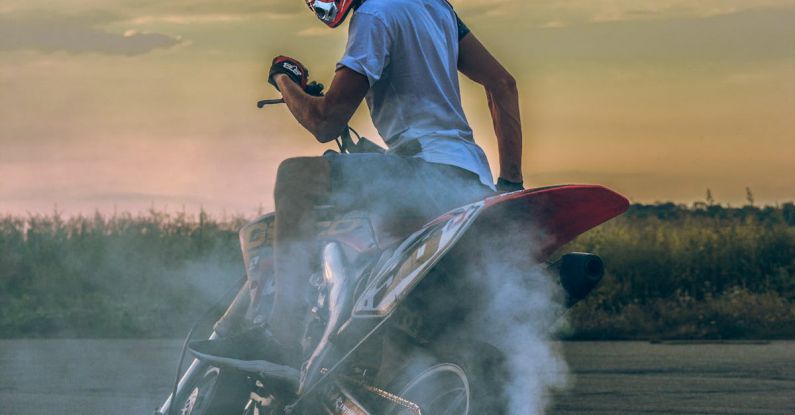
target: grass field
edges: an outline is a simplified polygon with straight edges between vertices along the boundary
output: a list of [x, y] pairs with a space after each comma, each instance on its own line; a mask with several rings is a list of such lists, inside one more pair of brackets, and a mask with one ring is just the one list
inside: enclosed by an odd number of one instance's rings
[[752, 207], [734, 208], [699, 205], [693, 207], [659, 204], [655, 205], [633, 205], [626, 215], [583, 235], [567, 249], [598, 252], [605, 260], [608, 273], [603, 283], [593, 295], [572, 310], [572, 337], [593, 339], [682, 338], [795, 338], [795, 207], [791, 204], [775, 207], [756, 208]]
[[[109, 217], [100, 215], [65, 218], [58, 214], [0, 217], [0, 337], [181, 337], [192, 320], [243, 274], [236, 231], [245, 220], [238, 218], [221, 221], [207, 216], [151, 211], [143, 215], [119, 214]], [[604, 258], [608, 272], [602, 285], [591, 297], [571, 310], [569, 327], [561, 335], [576, 339], [758, 338], [795, 338], [795, 206], [790, 203], [781, 206], [733, 208], [701, 204], [685, 206], [671, 204], [633, 205], [627, 214], [581, 236], [565, 249], [595, 252]]]

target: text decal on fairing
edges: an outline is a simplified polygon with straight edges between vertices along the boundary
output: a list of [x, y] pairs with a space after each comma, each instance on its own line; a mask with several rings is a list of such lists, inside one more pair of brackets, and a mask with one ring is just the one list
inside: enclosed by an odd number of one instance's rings
[[458, 239], [473, 221], [483, 206], [482, 201], [465, 206], [449, 213], [449, 217], [440, 223], [435, 223], [427, 226], [410, 237], [396, 250], [392, 257], [370, 282], [367, 289], [355, 306], [354, 313], [360, 315], [384, 315], [389, 313], [399, 301], [401, 297], [409, 292]]

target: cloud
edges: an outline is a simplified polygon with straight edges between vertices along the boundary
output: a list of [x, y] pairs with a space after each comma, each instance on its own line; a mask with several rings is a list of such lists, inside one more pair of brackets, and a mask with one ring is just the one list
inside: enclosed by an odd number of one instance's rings
[[115, 14], [124, 19], [129, 19], [144, 16], [215, 16], [222, 15], [247, 16], [266, 14], [294, 14], [300, 12], [307, 12], [306, 7], [301, 0], [172, 0], [81, 0], [77, 2], [73, 0], [49, 0], [45, 2], [25, 0], [4, 0], [0, 6], [0, 13], [27, 13], [31, 12], [40, 13], [44, 10], [52, 12], [66, 14], [75, 13], [80, 14], [93, 11], [101, 10]]
[[130, 13], [137, 15], [169, 15], [192, 16], [215, 15], [231, 15], [246, 16], [268, 14], [294, 14], [302, 11], [306, 12], [306, 8], [301, 0], [226, 0], [222, 1], [214, 0], [193, 0], [189, 1], [179, 0], [131, 0], [123, 3], [123, 7]]
[[139, 25], [141, 24], [158, 23], [185, 24], [204, 23], [230, 23], [239, 22], [247, 19], [246, 16], [234, 14], [205, 14], [203, 15], [155, 15], [139, 16], [130, 20], [130, 23]]
[[556, 27], [549, 22], [565, 22], [565, 27], [580, 24], [659, 20], [689, 18], [706, 18], [755, 10], [793, 8], [792, 0], [758, 0], [751, 2], [744, 0], [701, 0], [695, 2], [691, 0], [569, 0], [565, 2], [551, 2], [544, 0], [453, 0], [454, 5], [464, 20], [469, 21], [520, 17], [525, 25], [535, 27]]
[[[784, 8], [776, 10], [749, 10], [728, 14], [716, 14], [706, 17], [588, 22], [584, 23], [573, 20], [549, 20], [533, 26], [518, 27], [515, 23], [517, 18], [501, 25], [481, 21], [470, 24], [471, 28], [499, 53], [517, 62], [520, 54], [530, 57], [539, 64], [576, 63], [575, 70], [580, 71], [585, 63], [597, 63], [615, 66], [619, 63], [639, 63], [655, 66], [686, 62], [694, 63], [693, 70], [708, 63], [758, 64], [762, 62], [789, 60], [793, 50], [792, 41], [795, 30], [792, 22], [795, 17], [795, 9]], [[499, 49], [508, 37], [512, 39], [523, 39], [520, 51], [507, 45], [504, 50]], [[517, 27], [514, 31], [508, 32], [497, 30], [503, 26]]]
[[28, 17], [16, 18], [0, 17], [0, 51], [31, 50], [44, 52], [95, 53], [114, 55], [139, 55], [161, 48], [168, 48], [180, 44], [181, 38], [157, 33], [145, 33], [134, 31], [128, 31], [124, 33], [112, 33], [97, 27], [97, 20], [83, 17], [68, 17], [49, 16], [45, 17]]
[[108, 202], [116, 202], [120, 203], [135, 202], [168, 203], [187, 204], [204, 204], [209, 202], [208, 198], [199, 195], [189, 194], [165, 194], [138, 192], [109, 191], [107, 192], [86, 193], [79, 195], [79, 200], [103, 203]]
[[199, 205], [211, 202], [208, 198], [200, 195], [190, 194], [164, 193], [153, 193], [129, 191], [93, 191], [89, 189], [77, 187], [55, 186], [41, 185], [43, 186], [31, 186], [25, 189], [11, 192], [2, 192], [3, 198], [17, 202], [25, 202], [46, 200], [48, 204], [69, 202], [116, 203], [126, 204], [136, 202], [145, 204], [149, 203], [156, 204], [170, 203], [181, 204], [192, 204]]
[[201, 24], [217, 24], [236, 23], [254, 19], [286, 19], [291, 17], [295, 14], [290, 13], [276, 12], [264, 12], [253, 14], [236, 14], [232, 13], [228, 14], [161, 14], [143, 15], [130, 18], [125, 22], [136, 25], [142, 25], [154, 23], [176, 24], [180, 25]]
[[304, 37], [316, 37], [325, 36], [329, 35], [330, 31], [327, 27], [321, 27], [318, 26], [314, 27], [309, 27], [304, 29], [297, 32], [297, 36]]

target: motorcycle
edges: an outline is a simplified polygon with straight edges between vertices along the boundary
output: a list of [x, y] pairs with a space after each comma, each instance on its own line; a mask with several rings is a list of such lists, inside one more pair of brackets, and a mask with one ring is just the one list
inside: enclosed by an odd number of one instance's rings
[[[389, 237], [374, 213], [363, 211], [337, 212], [332, 205], [317, 207], [323, 218], [319, 223], [320, 257], [307, 294], [308, 312], [305, 320], [295, 324], [303, 333], [303, 364], [299, 370], [276, 373], [247, 373], [212, 366], [195, 358], [175, 385], [173, 392], [156, 411], [155, 415], [242, 414], [385, 414], [390, 415], [417, 414], [497, 414], [505, 412], [505, 355], [489, 341], [467, 332], [466, 323], [481, 290], [473, 279], [457, 277], [475, 262], [490, 260], [482, 255], [484, 238], [522, 235], [528, 245], [518, 269], [544, 263], [549, 271], [557, 274], [569, 307], [586, 296], [598, 285], [604, 272], [603, 261], [595, 254], [573, 252], [549, 260], [557, 250], [580, 234], [626, 211], [629, 202], [622, 196], [599, 185], [562, 185], [498, 194], [448, 212], [400, 238]], [[239, 231], [246, 276], [223, 316], [215, 323], [210, 339], [227, 336], [266, 322], [274, 296], [273, 249], [274, 213], [254, 219]], [[336, 141], [341, 153], [385, 151], [348, 127]], [[258, 106], [281, 102], [275, 99]]]

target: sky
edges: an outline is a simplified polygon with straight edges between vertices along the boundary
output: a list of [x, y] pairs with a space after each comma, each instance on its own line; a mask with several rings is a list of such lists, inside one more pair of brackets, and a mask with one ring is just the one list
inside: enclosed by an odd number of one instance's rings
[[[265, 81], [269, 62], [278, 53], [294, 56], [309, 66], [311, 77], [328, 84], [344, 47], [348, 26], [330, 30], [312, 16], [301, 0], [4, 0], [0, 5], [0, 213], [82, 213], [160, 209], [252, 215], [259, 209], [271, 210], [274, 175], [281, 159], [302, 155], [319, 155], [330, 146], [319, 144], [294, 121], [284, 106], [258, 110], [255, 101], [279, 96]], [[452, 0], [461, 18], [518, 80], [524, 132], [523, 172], [527, 186], [573, 183], [599, 183], [614, 189], [636, 202], [673, 201], [683, 203], [704, 200], [707, 188], [718, 202], [743, 205], [749, 187], [757, 203], [781, 203], [795, 198], [795, 0]], [[462, 78], [463, 104], [478, 143], [485, 149], [496, 176], [496, 143], [482, 88]], [[363, 104], [351, 124], [369, 137], [378, 137]]]

